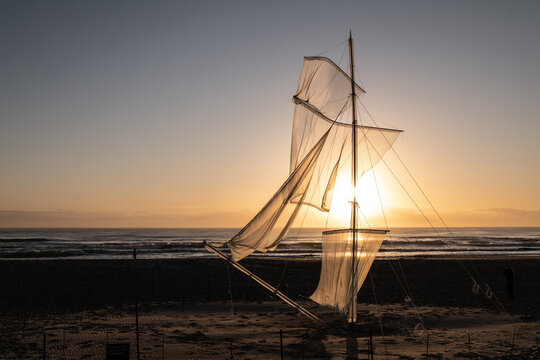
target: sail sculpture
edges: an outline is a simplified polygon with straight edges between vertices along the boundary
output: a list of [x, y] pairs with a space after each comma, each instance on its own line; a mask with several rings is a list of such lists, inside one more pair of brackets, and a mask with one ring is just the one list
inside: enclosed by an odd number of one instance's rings
[[[264, 252], [274, 250], [286, 235], [302, 206], [310, 206], [327, 213], [332, 205], [332, 196], [341, 177], [355, 180], [373, 167], [396, 140], [401, 130], [356, 125], [356, 109], [357, 95], [363, 94], [364, 90], [331, 60], [324, 57], [305, 57], [296, 94], [292, 97], [295, 104], [291, 147], [290, 170], [289, 177], [263, 208], [242, 230], [226, 243], [231, 252], [232, 260], [236, 262], [256, 251]], [[388, 230], [358, 229], [358, 221], [356, 197], [352, 197], [351, 228], [324, 232], [322, 248], [322, 266], [319, 284], [311, 299], [320, 304], [330, 306], [347, 313], [355, 312], [356, 295]], [[355, 322], [356, 314], [349, 318]], [[352, 51], [352, 39], [349, 45]]]

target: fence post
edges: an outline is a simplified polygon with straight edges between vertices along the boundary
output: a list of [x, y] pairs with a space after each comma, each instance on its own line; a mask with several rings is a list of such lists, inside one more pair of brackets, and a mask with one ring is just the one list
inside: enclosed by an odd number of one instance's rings
[[16, 285], [17, 283], [17, 317], [19, 317], [20, 316], [21, 308], [20, 304], [21, 300], [21, 283], [20, 278], [18, 275]]
[[164, 360], [165, 356], [164, 357], [165, 353], [165, 333], [162, 333], [162, 360]]
[[514, 328], [513, 334], [511, 347], [510, 351], [510, 355], [512, 355], [514, 348], [514, 344], [516, 332], [516, 328]]
[[469, 354], [469, 358], [472, 360], [471, 345], [470, 334], [469, 332], [467, 333], [468, 337], [468, 344]]
[[280, 330], [280, 346], [281, 356], [281, 360], [285, 359], [284, 358], [283, 343], [283, 333], [281, 327]]
[[374, 360], [374, 351], [372, 335], [372, 331], [370, 330], [369, 334], [370, 342], [370, 351], [369, 355], [371, 360]]
[[43, 332], [43, 348], [42, 350], [43, 360], [46, 360], [46, 334], [47, 333]]
[[136, 359], [139, 360], [140, 358], [139, 336], [139, 328], [138, 309], [138, 303], [136, 303], [135, 306], [136, 330]]
[[429, 333], [427, 334], [426, 345], [426, 359], [429, 359]]

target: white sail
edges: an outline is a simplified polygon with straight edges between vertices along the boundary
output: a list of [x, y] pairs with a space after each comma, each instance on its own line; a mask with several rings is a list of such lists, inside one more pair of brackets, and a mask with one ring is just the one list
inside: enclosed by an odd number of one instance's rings
[[[299, 210], [307, 188], [312, 180], [313, 171], [320, 158], [321, 152], [327, 139], [328, 131], [319, 140], [289, 177], [278, 191], [256, 216], [237, 234], [227, 243], [234, 260], [238, 261], [256, 251], [266, 252], [274, 250], [290, 228]], [[290, 200], [294, 197], [300, 199], [300, 202], [294, 203]]]
[[357, 250], [353, 267], [352, 259], [353, 245], [352, 229], [344, 229], [342, 230], [328, 231], [323, 233], [322, 256], [322, 265], [319, 283], [317, 289], [309, 298], [322, 305], [330, 306], [342, 312], [347, 312], [358, 291], [362, 285], [367, 275], [375, 257], [388, 231], [382, 230], [356, 229], [356, 242]]
[[[307, 190], [303, 204], [314, 207], [321, 211], [329, 212], [332, 198], [332, 193], [328, 191], [334, 188], [333, 182], [340, 176], [346, 176], [350, 180], [352, 173], [351, 159], [352, 147], [352, 138], [351, 134], [353, 126], [344, 122], [345, 112], [338, 115], [334, 121], [323, 115], [308, 103], [295, 97], [297, 104], [295, 108], [291, 149], [291, 159], [290, 168], [291, 174], [322, 134], [329, 132], [327, 141], [314, 171], [316, 178], [311, 183]], [[393, 144], [401, 132], [400, 130], [361, 126], [357, 125], [357, 179], [377, 164], [384, 154]], [[345, 101], [343, 110], [347, 110], [350, 105]], [[333, 175], [335, 168], [338, 173]], [[298, 197], [292, 200], [297, 201]]]
[[[360, 125], [353, 126], [351, 119], [352, 98], [351, 93], [351, 79], [336, 65], [328, 59], [320, 57], [306, 57], [304, 61], [297, 92], [293, 98], [295, 107], [291, 145], [290, 176], [278, 191], [255, 217], [227, 243], [235, 262], [256, 251], [266, 252], [274, 250], [290, 228], [302, 205], [312, 206], [321, 211], [329, 212], [332, 201], [332, 196], [341, 177], [346, 176], [350, 181], [353, 170], [351, 155], [355, 150], [357, 179], [374, 166], [394, 143], [401, 131]], [[323, 233], [322, 271], [319, 284], [311, 299], [321, 304], [331, 306], [342, 311], [347, 311], [366, 276], [385, 235], [386, 230], [359, 230], [346, 229]], [[360, 95], [365, 91], [355, 84], [355, 92]], [[353, 257], [353, 232], [355, 236], [356, 251]], [[356, 131], [356, 144], [353, 144], [352, 130]]]
[[[333, 62], [329, 59], [325, 57], [305, 57], [297, 90], [296, 97], [310, 104], [322, 114], [330, 119], [335, 120], [343, 112], [343, 108], [350, 99], [351, 87], [351, 80], [349, 76]], [[359, 95], [366, 92], [361, 87], [356, 84], [356, 93]]]

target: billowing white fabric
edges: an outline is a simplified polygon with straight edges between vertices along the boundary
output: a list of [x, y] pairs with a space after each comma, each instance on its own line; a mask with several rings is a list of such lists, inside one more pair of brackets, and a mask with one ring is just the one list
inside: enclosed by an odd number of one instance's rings
[[[338, 178], [345, 176], [352, 177], [352, 163], [351, 159], [352, 147], [351, 87], [350, 79], [340, 68], [327, 58], [317, 57], [306, 57], [304, 62], [297, 92], [293, 99], [296, 103], [291, 148], [290, 176], [278, 191], [258, 214], [236, 235], [227, 244], [236, 262], [255, 251], [272, 251], [286, 234], [293, 222], [301, 205], [310, 205], [322, 211], [329, 211], [334, 187]], [[358, 172], [359, 177], [374, 166], [395, 141], [400, 132], [399, 130], [357, 126]], [[356, 84], [357, 95], [365, 92]]]
[[[312, 105], [325, 116], [333, 120], [341, 113], [346, 103], [350, 100], [351, 90], [351, 78], [333, 62], [329, 59], [324, 57], [305, 57], [299, 82], [296, 97]], [[360, 86], [356, 85], [356, 90], [357, 96], [366, 92]]]
[[[227, 243], [232, 255], [234, 261], [238, 261], [256, 251], [266, 252], [274, 250], [290, 228], [299, 210], [307, 188], [313, 177], [313, 171], [320, 157], [321, 151], [323, 149], [328, 133], [326, 133], [319, 140], [289, 177], [279, 190], [255, 217], [236, 235]], [[293, 197], [301, 199], [296, 204], [290, 201]]]
[[317, 289], [309, 298], [322, 305], [330, 306], [342, 312], [347, 312], [356, 294], [362, 285], [367, 275], [375, 257], [388, 231], [382, 230], [356, 229], [357, 236], [356, 240], [357, 248], [355, 260], [355, 280], [352, 275], [353, 269], [352, 259], [353, 247], [353, 229], [344, 229], [324, 232], [322, 247], [322, 265], [320, 279]]
[[[328, 140], [323, 149], [320, 160], [314, 171], [316, 178], [310, 185], [305, 197], [304, 204], [314, 207], [321, 211], [329, 211], [332, 198], [331, 192], [337, 176], [347, 176], [348, 180], [352, 178], [352, 125], [330, 120], [314, 110], [307, 104], [297, 99], [294, 118], [291, 151], [290, 173], [294, 171], [298, 164], [323, 134], [329, 131]], [[362, 126], [357, 126], [357, 179], [377, 164], [386, 151], [391, 147], [402, 131], [397, 130]], [[297, 197], [292, 200], [297, 202]], [[343, 116], [339, 115], [338, 120]]]

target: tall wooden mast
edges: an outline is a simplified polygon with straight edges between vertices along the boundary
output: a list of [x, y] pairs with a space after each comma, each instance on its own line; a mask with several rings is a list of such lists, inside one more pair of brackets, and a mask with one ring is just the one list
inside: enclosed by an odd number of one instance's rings
[[356, 272], [357, 240], [357, 206], [356, 192], [357, 180], [357, 137], [356, 98], [354, 63], [353, 45], [352, 32], [350, 32], [348, 43], [349, 48], [350, 66], [351, 91], [352, 113], [352, 183], [354, 191], [354, 196], [351, 205], [351, 217], [352, 239], [352, 260], [351, 264], [352, 268], [351, 279], [351, 290], [353, 294], [352, 302], [349, 308], [348, 321], [352, 323], [356, 322], [357, 314], [357, 295], [358, 289], [356, 289]]

